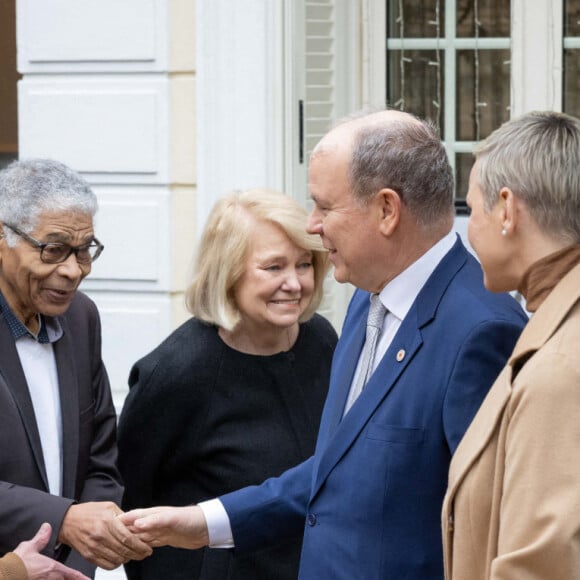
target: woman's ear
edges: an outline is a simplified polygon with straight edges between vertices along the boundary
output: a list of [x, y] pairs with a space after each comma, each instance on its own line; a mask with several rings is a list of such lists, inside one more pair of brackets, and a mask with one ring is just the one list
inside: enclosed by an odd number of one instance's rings
[[499, 208], [499, 217], [502, 230], [503, 236], [513, 232], [518, 222], [518, 206], [517, 201], [511, 189], [504, 186], [500, 191], [498, 200]]
[[396, 229], [401, 217], [401, 210], [402, 202], [398, 193], [392, 189], [386, 188], [381, 190], [377, 193], [376, 198], [378, 204], [379, 218], [380, 222], [379, 229], [386, 236], [391, 236]]

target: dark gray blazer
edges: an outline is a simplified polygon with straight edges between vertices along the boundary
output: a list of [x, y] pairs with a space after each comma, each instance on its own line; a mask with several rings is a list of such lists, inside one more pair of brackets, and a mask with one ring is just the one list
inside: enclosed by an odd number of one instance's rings
[[99, 316], [95, 305], [88, 297], [78, 292], [66, 314], [59, 318], [65, 335], [53, 345], [57, 366], [61, 400], [63, 439], [63, 497], [48, 494], [48, 485], [41, 444], [29, 391], [13, 338], [4, 318], [0, 312], [0, 555], [12, 549], [20, 542], [31, 538], [43, 522], [49, 522], [53, 528], [53, 534], [45, 553], [89, 574], [93, 573], [94, 567], [69, 550], [55, 547], [56, 538], [66, 511], [73, 502], [110, 500], [119, 503], [122, 495], [122, 489], [116, 465], [116, 418], [107, 375], [101, 357], [101, 333]]

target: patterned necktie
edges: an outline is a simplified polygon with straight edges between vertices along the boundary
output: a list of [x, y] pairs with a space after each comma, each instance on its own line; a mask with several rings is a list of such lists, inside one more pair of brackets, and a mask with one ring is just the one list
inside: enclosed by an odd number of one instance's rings
[[361, 355], [361, 360], [360, 371], [350, 391], [345, 408], [345, 415], [362, 391], [371, 374], [376, 348], [386, 313], [386, 309], [382, 303], [378, 294], [373, 294], [371, 298], [371, 303], [367, 319], [366, 336], [365, 341]]

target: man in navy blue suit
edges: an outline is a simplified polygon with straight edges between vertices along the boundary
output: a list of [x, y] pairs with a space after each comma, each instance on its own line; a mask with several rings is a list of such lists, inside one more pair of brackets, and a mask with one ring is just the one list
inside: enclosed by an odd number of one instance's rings
[[[443, 579], [440, 516], [450, 459], [474, 414], [509, 355], [527, 318], [517, 303], [508, 295], [491, 295], [483, 287], [481, 268], [452, 231], [454, 215], [452, 171], [437, 132], [431, 125], [403, 112], [386, 111], [349, 119], [329, 132], [316, 147], [310, 161], [310, 190], [314, 205], [307, 229], [320, 236], [330, 255], [336, 279], [356, 286], [334, 356], [330, 387], [314, 456], [280, 476], [193, 507], [140, 509], [120, 517], [135, 528], [154, 546], [169, 544], [185, 548], [224, 547], [252, 550], [284, 538], [287, 533], [304, 530], [300, 580], [356, 579], [437, 580]], [[372, 296], [383, 305], [378, 342], [370, 365], [370, 377], [359, 395], [356, 385], [361, 374], [367, 317]]]

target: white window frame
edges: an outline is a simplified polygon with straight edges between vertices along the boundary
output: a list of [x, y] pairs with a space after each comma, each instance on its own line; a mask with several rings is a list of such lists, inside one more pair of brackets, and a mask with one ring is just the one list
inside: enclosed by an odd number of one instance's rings
[[[562, 110], [562, 77], [563, 73], [562, 48], [580, 48], [580, 38], [571, 38], [563, 39], [563, 0], [511, 0], [511, 115], [516, 116], [531, 110]], [[362, 0], [363, 22], [363, 58], [362, 81], [364, 101], [379, 106], [386, 102], [386, 86], [385, 77], [379, 71], [386, 71], [385, 41], [386, 35], [386, 0]], [[479, 47], [484, 48], [483, 43], [494, 39], [480, 39]], [[454, 19], [454, 14], [446, 11], [447, 18]], [[445, 76], [452, 81], [454, 77], [448, 74]], [[412, 48], [411, 44], [406, 44], [407, 48]]]
[[[580, 48], [580, 38], [563, 39], [563, 0], [511, 0], [511, 82], [510, 111], [512, 118], [531, 110], [562, 110], [563, 48]], [[364, 102], [384, 108], [386, 101], [386, 0], [362, 0], [362, 86]], [[455, 222], [455, 227], [467, 244], [467, 217], [457, 216]], [[447, 142], [449, 152], [470, 152], [470, 144], [466, 142], [459, 143]], [[454, 83], [456, 78], [453, 70], [446, 61], [446, 83]], [[447, 22], [454, 28], [455, 12], [445, 10]], [[446, 101], [446, 108], [454, 106], [455, 92], [447, 87], [445, 93], [452, 95], [453, 102]], [[484, 49], [484, 41], [493, 43], [493, 39], [480, 39], [479, 47]], [[446, 134], [451, 136], [450, 127], [446, 126]], [[404, 47], [413, 48], [408, 40]], [[455, 159], [454, 155], [450, 155], [453, 165]]]
[[512, 73], [511, 116], [517, 116], [532, 110], [562, 110], [563, 51], [563, 0], [512, 0], [511, 18], [512, 22]]

